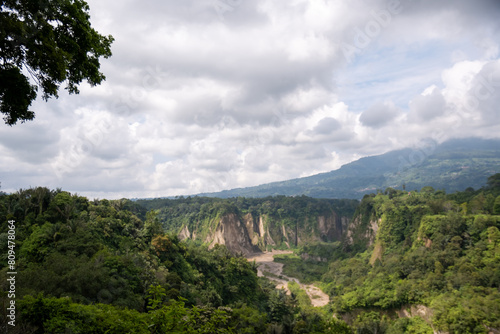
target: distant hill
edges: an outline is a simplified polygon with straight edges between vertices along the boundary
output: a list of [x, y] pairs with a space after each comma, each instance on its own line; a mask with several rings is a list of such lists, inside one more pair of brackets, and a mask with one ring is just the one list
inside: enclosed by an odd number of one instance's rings
[[304, 195], [317, 198], [340, 198], [361, 199], [366, 193], [371, 193], [391, 187], [396, 189], [419, 190], [425, 186], [431, 186], [436, 189], [443, 189], [448, 192], [462, 191], [470, 187], [477, 189], [485, 185], [488, 177], [500, 171], [500, 139], [489, 140], [474, 138], [450, 140], [439, 145], [429, 142], [426, 146], [416, 149], [409, 148], [389, 152], [381, 155], [362, 158], [343, 166], [337, 170], [306, 177], [245, 188], [240, 188], [214, 193], [199, 194], [202, 196], [207, 196], [224, 198], [239, 197], [262, 197], [280, 195], [294, 196], [299, 195]]

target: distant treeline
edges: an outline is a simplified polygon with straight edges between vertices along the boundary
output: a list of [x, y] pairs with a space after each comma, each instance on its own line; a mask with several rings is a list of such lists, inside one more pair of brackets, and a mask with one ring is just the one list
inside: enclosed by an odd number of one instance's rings
[[174, 199], [158, 199], [138, 200], [134, 202], [136, 212], [141, 215], [148, 211], [153, 210], [157, 212], [159, 220], [163, 223], [166, 230], [172, 232], [178, 232], [181, 225], [196, 221], [200, 221], [230, 213], [234, 213], [241, 216], [250, 212], [254, 217], [265, 215], [278, 220], [297, 219], [313, 216], [327, 215], [333, 212], [342, 217], [352, 217], [359, 204], [359, 200], [341, 199], [319, 199], [302, 196], [289, 197], [285, 196], [279, 196], [260, 198], [251, 198], [239, 197], [226, 199], [195, 196], [196, 197], [181, 197]]

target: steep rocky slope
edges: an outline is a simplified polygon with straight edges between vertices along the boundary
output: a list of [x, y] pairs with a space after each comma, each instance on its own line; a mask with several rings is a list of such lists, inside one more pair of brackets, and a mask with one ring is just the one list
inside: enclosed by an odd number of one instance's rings
[[[254, 216], [250, 212], [240, 217], [234, 213], [228, 213], [216, 218], [209, 222], [199, 222], [190, 228], [187, 224], [182, 227], [179, 234], [180, 239], [189, 239], [199, 240], [208, 244], [212, 247], [216, 244], [225, 245], [231, 252], [245, 255], [273, 248], [289, 248], [312, 242], [325, 241], [339, 241], [347, 229], [350, 217], [339, 217], [334, 211], [330, 215], [310, 216], [302, 220], [298, 220], [292, 225], [287, 225], [281, 220], [277, 220], [267, 215], [260, 215]], [[206, 232], [207, 226], [212, 226]]]
[[230, 251], [246, 255], [254, 252], [277, 248], [283, 249], [296, 247], [308, 243], [321, 241], [325, 242], [340, 241], [347, 231], [349, 223], [359, 203], [355, 200], [338, 200], [316, 199], [305, 197], [287, 197], [281, 196], [258, 199], [247, 199], [243, 198], [227, 199], [205, 198], [199, 197], [174, 199], [162, 199], [137, 202], [149, 210], [153, 210], [166, 231], [176, 234], [182, 239], [193, 239], [207, 244], [212, 247], [216, 244], [226, 245]]

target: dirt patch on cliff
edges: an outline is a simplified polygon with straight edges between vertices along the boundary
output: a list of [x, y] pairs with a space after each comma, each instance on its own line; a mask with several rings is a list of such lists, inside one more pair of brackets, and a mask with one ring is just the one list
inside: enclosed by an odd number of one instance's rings
[[305, 290], [311, 300], [312, 306], [318, 307], [326, 305], [329, 301], [329, 297], [317, 287], [313, 285], [309, 285], [301, 284], [297, 278], [286, 276], [282, 274], [283, 268], [283, 263], [274, 262], [274, 255], [281, 254], [291, 254], [293, 251], [283, 251], [275, 250], [270, 252], [254, 254], [246, 258], [250, 261], [255, 261], [258, 266], [258, 276], [261, 277], [263, 276], [277, 283], [277, 288], [279, 289], [284, 288], [289, 294], [288, 286], [288, 282], [292, 281], [296, 282], [300, 285], [301, 289]]

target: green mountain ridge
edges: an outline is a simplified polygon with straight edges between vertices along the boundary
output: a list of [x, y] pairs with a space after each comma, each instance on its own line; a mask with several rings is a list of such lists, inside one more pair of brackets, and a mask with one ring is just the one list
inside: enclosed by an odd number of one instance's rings
[[366, 194], [385, 189], [389, 187], [397, 189], [418, 190], [426, 186], [431, 186], [437, 189], [442, 189], [449, 193], [457, 191], [462, 191], [470, 187], [477, 189], [485, 185], [488, 176], [500, 172], [500, 139], [490, 139], [468, 138], [450, 140], [441, 144], [430, 141], [418, 148], [408, 148], [389, 152], [375, 156], [365, 157], [342, 166], [340, 169], [301, 178], [244, 188], [240, 188], [213, 193], [205, 193], [198, 196], [204, 196], [224, 198], [239, 197], [261, 197], [281, 195], [292, 196], [304, 195], [316, 198], [341, 198], [360, 199]]

